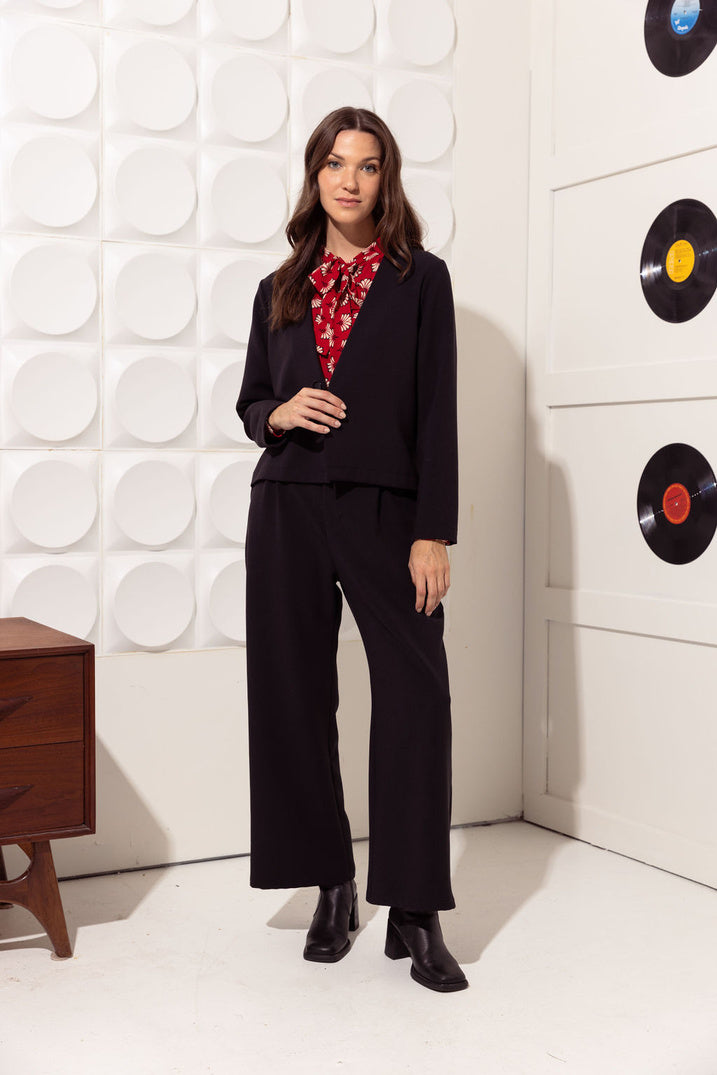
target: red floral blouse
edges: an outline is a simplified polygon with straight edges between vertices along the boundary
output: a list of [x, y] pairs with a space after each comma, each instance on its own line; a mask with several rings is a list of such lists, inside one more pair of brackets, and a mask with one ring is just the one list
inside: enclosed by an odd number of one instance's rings
[[384, 254], [379, 240], [377, 239], [348, 262], [324, 248], [324, 259], [319, 267], [312, 272], [309, 277], [317, 292], [311, 303], [316, 345], [326, 385], [328, 386], [356, 318]]

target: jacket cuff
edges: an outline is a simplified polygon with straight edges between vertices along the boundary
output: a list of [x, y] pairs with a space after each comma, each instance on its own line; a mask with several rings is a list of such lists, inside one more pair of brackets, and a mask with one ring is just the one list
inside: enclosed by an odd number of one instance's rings
[[281, 400], [260, 400], [250, 405], [247, 409], [244, 416], [244, 425], [248, 436], [261, 448], [279, 448], [290, 439], [290, 430], [282, 436], [277, 436], [271, 433], [267, 426], [269, 415], [281, 404]]

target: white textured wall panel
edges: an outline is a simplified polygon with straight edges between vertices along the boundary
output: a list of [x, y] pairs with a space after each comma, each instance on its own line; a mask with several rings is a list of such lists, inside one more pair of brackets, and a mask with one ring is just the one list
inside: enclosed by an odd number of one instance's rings
[[[176, 0], [6, 0], [0, 12], [0, 344], [0, 414], [3, 446], [0, 461], [0, 615], [29, 615], [93, 640], [108, 672], [98, 676], [101, 811], [97, 861], [90, 848], [60, 852], [62, 870], [93, 869], [246, 850], [245, 817], [227, 813], [214, 838], [197, 839], [209, 824], [195, 824], [169, 783], [185, 788], [185, 765], [197, 757], [197, 797], [219, 790], [218, 769], [225, 744], [230, 757], [243, 719], [243, 687], [223, 696], [228, 668], [243, 659], [243, 547], [250, 476], [259, 453], [247, 439], [235, 412], [256, 285], [288, 252], [283, 231], [302, 173], [301, 157], [307, 135], [324, 113], [344, 103], [376, 108], [394, 122], [406, 160], [406, 182], [427, 225], [427, 246], [450, 260], [455, 236], [453, 210], [453, 65], [457, 34], [453, 2], [430, 3], [408, 27], [403, 0], [361, 0], [349, 13], [321, 0], [206, 1]], [[135, 695], [118, 687], [124, 667], [133, 683], [134, 650], [146, 650], [141, 689], [157, 742], [176, 754], [178, 768], [158, 766], [125, 709]], [[199, 651], [216, 648], [221, 685], [191, 712], [183, 707], [187, 681], [213, 662]], [[352, 666], [342, 705], [345, 722], [367, 719], [365, 673]], [[352, 791], [360, 831], [365, 819], [363, 776]], [[341, 637], [356, 638], [354, 621], [347, 611]], [[133, 819], [129, 845], [115, 814]], [[245, 812], [245, 773], [234, 806]], [[196, 752], [200, 724], [208, 747]], [[177, 650], [175, 665], [156, 651]], [[417, 124], [415, 99], [426, 102]], [[229, 713], [237, 728], [226, 738]]]

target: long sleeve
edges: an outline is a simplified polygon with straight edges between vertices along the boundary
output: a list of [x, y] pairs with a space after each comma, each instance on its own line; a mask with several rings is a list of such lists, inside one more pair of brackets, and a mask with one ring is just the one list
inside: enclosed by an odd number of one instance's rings
[[418, 474], [417, 509], [414, 538], [444, 538], [452, 545], [457, 539], [458, 493], [457, 392], [456, 380], [457, 355], [454, 305], [449, 271], [444, 261], [437, 260], [435, 270], [425, 276], [421, 298], [417, 361], [416, 440], [416, 462]]
[[280, 447], [289, 440], [289, 436], [275, 437], [268, 432], [266, 425], [269, 414], [284, 401], [275, 398], [268, 358], [269, 306], [265, 293], [271, 289], [270, 277], [259, 285], [254, 301], [251, 327], [247, 350], [244, 375], [236, 409], [248, 436], [260, 447]]

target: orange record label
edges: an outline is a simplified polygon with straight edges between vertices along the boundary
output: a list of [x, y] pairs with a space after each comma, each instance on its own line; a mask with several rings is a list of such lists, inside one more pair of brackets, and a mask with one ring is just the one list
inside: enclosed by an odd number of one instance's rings
[[691, 498], [688, 490], [682, 483], [672, 483], [666, 490], [663, 497], [663, 509], [666, 519], [671, 523], [676, 525], [684, 523], [689, 515], [691, 508]]
[[674, 283], [681, 283], [688, 279], [694, 269], [695, 261], [695, 255], [694, 248], [688, 240], [682, 239], [676, 241], [670, 246], [666, 258], [666, 273]]

